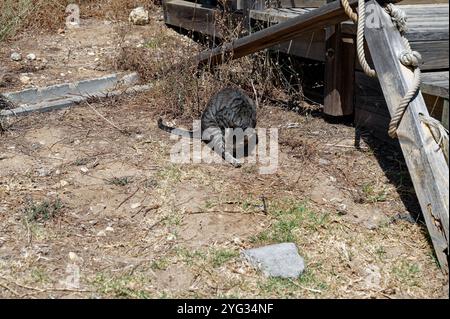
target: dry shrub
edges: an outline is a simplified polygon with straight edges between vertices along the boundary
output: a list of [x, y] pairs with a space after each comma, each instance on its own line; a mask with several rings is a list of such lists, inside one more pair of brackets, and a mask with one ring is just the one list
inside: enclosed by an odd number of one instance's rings
[[19, 31], [37, 30], [46, 31], [55, 31], [64, 26], [64, 22], [66, 17], [65, 9], [68, 4], [74, 3], [80, 6], [80, 15], [82, 19], [93, 18], [103, 19], [117, 21], [127, 21], [130, 10], [138, 6], [142, 6], [153, 11], [160, 2], [159, 0], [0, 0], [0, 41], [7, 39], [15, 35]]
[[161, 68], [155, 63], [150, 63], [152, 59], [151, 51], [143, 48], [130, 47], [121, 47], [118, 54], [116, 58], [112, 60], [113, 68], [124, 71], [135, 71], [139, 73], [141, 79], [146, 82], [154, 78], [155, 76]]

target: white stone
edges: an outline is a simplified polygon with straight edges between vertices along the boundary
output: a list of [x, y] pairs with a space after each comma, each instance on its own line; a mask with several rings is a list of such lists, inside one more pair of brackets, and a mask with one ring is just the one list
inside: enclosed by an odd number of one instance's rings
[[81, 167], [80, 170], [81, 172], [86, 173], [89, 171], [88, 168], [84, 167]]
[[26, 56], [27, 60], [32, 61], [36, 60], [36, 55], [32, 53], [31, 53]]
[[176, 236], [174, 234], [170, 233], [167, 237], [166, 240], [168, 241], [172, 241], [176, 240]]
[[105, 231], [102, 230], [97, 233], [97, 237], [102, 237], [106, 236], [106, 235]]
[[31, 78], [28, 76], [24, 74], [21, 74], [19, 77], [20, 82], [23, 84], [29, 84], [31, 82]]
[[13, 61], [20, 61], [22, 58], [21, 54], [16, 52], [13, 52], [10, 57]]
[[130, 22], [136, 25], [143, 25], [148, 24], [149, 20], [149, 12], [142, 7], [138, 7], [134, 9], [133, 9], [130, 14], [129, 17], [129, 22]]
[[141, 206], [141, 203], [134, 203], [130, 205], [131, 209], [135, 209]]
[[69, 259], [72, 261], [80, 261], [82, 260], [77, 254], [73, 252], [69, 252]]

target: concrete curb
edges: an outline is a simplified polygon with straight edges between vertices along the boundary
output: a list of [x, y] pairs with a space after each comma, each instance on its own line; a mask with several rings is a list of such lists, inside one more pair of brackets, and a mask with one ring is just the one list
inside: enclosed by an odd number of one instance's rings
[[22, 91], [5, 93], [0, 95], [16, 106], [14, 109], [0, 111], [0, 115], [5, 117], [23, 115], [34, 112], [44, 112], [66, 108], [82, 102], [94, 97], [101, 98], [126, 94], [130, 94], [145, 91], [151, 89], [152, 85], [132, 85], [138, 82], [139, 78], [138, 73], [132, 73], [128, 74], [114, 74], [98, 78], [90, 79], [71, 83], [59, 84], [46, 87], [27, 89]]

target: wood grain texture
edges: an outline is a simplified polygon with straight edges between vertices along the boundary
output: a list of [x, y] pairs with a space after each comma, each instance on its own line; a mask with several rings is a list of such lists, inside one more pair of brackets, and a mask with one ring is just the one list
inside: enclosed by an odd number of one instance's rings
[[421, 88], [422, 92], [432, 95], [437, 96], [448, 99], [449, 97], [449, 71], [441, 71], [439, 72], [432, 72], [422, 73], [422, 81]]
[[[429, 115], [421, 92], [409, 105], [397, 130], [398, 137], [416, 192], [438, 260], [444, 272], [448, 273], [448, 246], [449, 224], [449, 170], [443, 154], [436, 143], [429, 130], [420, 120], [419, 114]], [[390, 113], [394, 113], [401, 99], [413, 82], [413, 74], [411, 70], [405, 67], [399, 62], [398, 55], [405, 49], [400, 35], [393, 25], [389, 16], [376, 1], [371, 0], [367, 4], [373, 7], [381, 23], [376, 27], [366, 28], [366, 38], [378, 76]]]
[[[223, 45], [212, 50], [204, 51], [196, 58], [198, 66], [206, 64], [212, 65], [220, 63], [228, 59], [234, 59], [242, 57], [287, 41], [297, 37], [302, 34], [328, 26], [336, 24], [346, 19], [346, 15], [341, 6], [340, 2], [333, 2], [286, 21], [234, 41]], [[353, 6], [357, 5], [357, 0], [350, 0], [349, 3]]]
[[179, 0], [168, 0], [164, 2], [164, 10], [165, 22], [166, 24], [197, 32], [214, 37], [221, 38], [222, 36], [218, 27], [216, 27], [215, 10], [211, 8], [204, 7], [200, 4]]
[[326, 41], [327, 45], [325, 68], [325, 87], [324, 108], [323, 112], [328, 115], [335, 116], [344, 116], [353, 114], [354, 77], [355, 55], [355, 41], [354, 37], [343, 37], [340, 26], [339, 24], [328, 28], [328, 36]]

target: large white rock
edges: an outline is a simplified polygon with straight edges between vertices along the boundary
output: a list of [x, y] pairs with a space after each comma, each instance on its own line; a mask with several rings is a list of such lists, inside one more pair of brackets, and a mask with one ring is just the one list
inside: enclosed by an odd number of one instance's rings
[[142, 7], [138, 7], [134, 9], [133, 9], [130, 14], [129, 17], [129, 21], [134, 24], [137, 25], [144, 25], [149, 23], [149, 12]]

